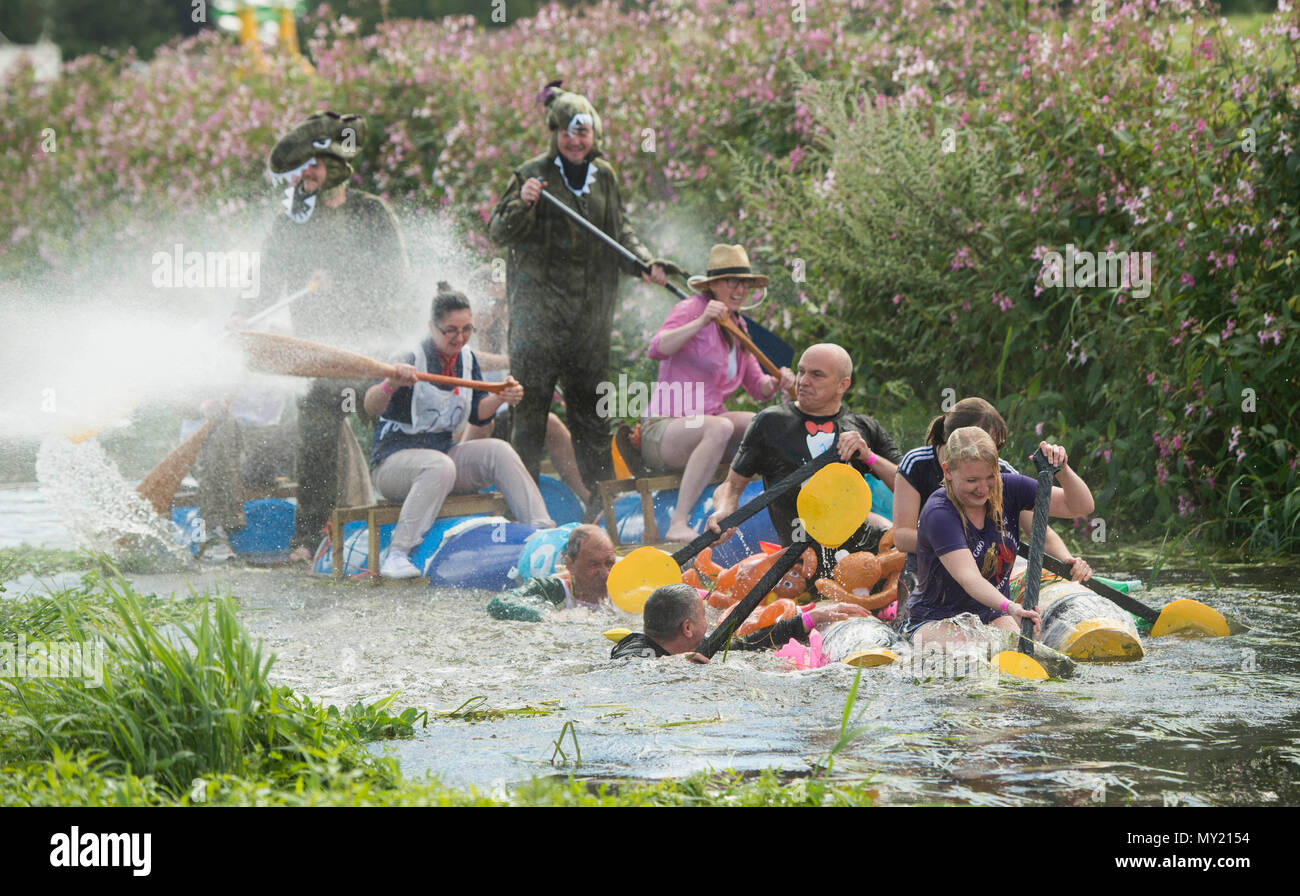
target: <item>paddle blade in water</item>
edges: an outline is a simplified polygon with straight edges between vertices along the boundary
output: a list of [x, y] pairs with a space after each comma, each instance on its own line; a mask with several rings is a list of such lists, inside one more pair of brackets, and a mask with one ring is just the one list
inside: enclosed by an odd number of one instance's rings
[[797, 509], [807, 534], [811, 539], [829, 548], [840, 547], [862, 524], [871, 506], [871, 492], [862, 475], [847, 464], [833, 463], [819, 471], [807, 481], [797, 497]]
[[1217, 637], [1224, 637], [1230, 634], [1229, 626], [1223, 615], [1207, 605], [1191, 599], [1179, 599], [1165, 606], [1150, 631], [1150, 637], [1158, 637], [1178, 632], [1189, 633], [1197, 633]]
[[841, 662], [847, 665], [862, 668], [874, 667], [894, 663], [900, 659], [900, 655], [894, 651], [887, 648], [871, 648], [852, 653], [844, 658]]
[[993, 658], [994, 665], [1003, 673], [1027, 680], [1046, 680], [1050, 677], [1047, 672], [1037, 660], [1019, 651], [1002, 651]]
[[614, 604], [626, 612], [641, 613], [648, 597], [658, 587], [681, 582], [681, 571], [671, 556], [658, 549], [649, 546], [636, 549], [614, 564], [608, 577], [607, 590]]

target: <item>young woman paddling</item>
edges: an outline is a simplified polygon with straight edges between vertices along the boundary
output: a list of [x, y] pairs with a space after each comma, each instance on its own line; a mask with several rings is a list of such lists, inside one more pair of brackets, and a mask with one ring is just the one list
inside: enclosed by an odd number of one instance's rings
[[[894, 489], [893, 521], [895, 546], [907, 554], [906, 566], [899, 578], [900, 608], [915, 586], [917, 579], [916, 545], [918, 520], [922, 505], [945, 481], [938, 454], [950, 433], [965, 426], [977, 426], [991, 437], [997, 450], [1001, 452], [1005, 444], [1007, 433], [1006, 423], [994, 406], [978, 396], [960, 399], [946, 414], [934, 418], [928, 429], [924, 446], [908, 451], [899, 464]], [[1049, 527], [1045, 552], [1072, 566], [1073, 580], [1080, 581], [1090, 576], [1091, 570], [1085, 560], [1073, 557], [1058, 534]], [[1031, 524], [1032, 510], [1026, 510], [1020, 522], [1022, 530], [1027, 531]], [[1017, 473], [1016, 468], [1000, 457], [999, 466], [1003, 473]]]
[[479, 364], [467, 344], [474, 330], [468, 299], [442, 282], [434, 299], [428, 337], [396, 367], [396, 374], [368, 388], [364, 402], [366, 412], [379, 417], [371, 459], [374, 485], [386, 499], [404, 501], [392, 542], [379, 573], [386, 578], [415, 578], [422, 573], [408, 558], [430, 529], [446, 497], [453, 493], [469, 493], [497, 484], [516, 519], [545, 529], [553, 526], [537, 485], [509, 443], [496, 439], [481, 439], [453, 446], [453, 434], [463, 423], [487, 424], [502, 401], [516, 406], [523, 396], [523, 387], [513, 382], [498, 395], [456, 387], [446, 387], [416, 380], [416, 371], [482, 380]]
[[[910, 617], [903, 630], [918, 646], [927, 641], [964, 641], [963, 615], [971, 614], [986, 625], [1017, 632], [1024, 617], [1039, 623], [1038, 611], [1028, 611], [1010, 600], [1009, 581], [1020, 541], [1021, 513], [1027, 509], [1031, 519], [1037, 482], [1027, 476], [999, 471], [997, 447], [989, 434], [974, 426], [959, 428], [950, 433], [940, 454], [944, 476], [943, 489], [930, 496], [921, 511], [917, 533], [918, 582], [906, 604]], [[1089, 488], [1068, 465], [1065, 448], [1043, 442], [1039, 446], [1049, 461], [1061, 467], [1056, 476], [1061, 486], [1053, 488], [1049, 512], [1051, 516], [1072, 517], [1090, 514], [1095, 507]]]
[[652, 468], [679, 471], [683, 474], [676, 507], [663, 538], [667, 541], [689, 541], [698, 534], [687, 524], [688, 515], [718, 465], [733, 456], [754, 413], [725, 410], [725, 402], [742, 386], [757, 400], [769, 400], [794, 386], [794, 374], [784, 367], [778, 377], [764, 374], [755, 356], [749, 353], [722, 324], [725, 319], [745, 331], [745, 322], [739, 311], [752, 289], [765, 287], [769, 278], [751, 271], [748, 256], [742, 246], [714, 245], [709, 254], [707, 276], [690, 278], [689, 285], [700, 293], [677, 304], [650, 343], [648, 356], [660, 362], [648, 417], [641, 423], [641, 454]]

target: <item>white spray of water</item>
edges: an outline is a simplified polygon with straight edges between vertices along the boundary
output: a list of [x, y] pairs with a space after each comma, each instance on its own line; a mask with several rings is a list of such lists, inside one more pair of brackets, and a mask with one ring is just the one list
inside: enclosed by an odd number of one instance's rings
[[[111, 244], [86, 242], [83, 264], [63, 264], [44, 276], [0, 283], [0, 438], [41, 443], [36, 472], [43, 494], [57, 510], [78, 544], [113, 553], [132, 540], [171, 547], [167, 526], [137, 496], [93, 435], [131, 426], [141, 411], [166, 409], [192, 417], [203, 399], [228, 397], [241, 386], [271, 387], [292, 395], [305, 389], [310, 380], [249, 374], [235, 342], [225, 336], [226, 323], [249, 288], [236, 277], [213, 280], [211, 262], [237, 258], [243, 266], [262, 249], [273, 216], [265, 210], [214, 223], [137, 217]], [[412, 214], [399, 216], [411, 266], [412, 291], [401, 312], [382, 323], [392, 334], [392, 351], [408, 349], [426, 336], [429, 307], [440, 279], [469, 294], [477, 310], [486, 314], [497, 300], [490, 290], [470, 288], [471, 282], [491, 261], [468, 249], [458, 231], [440, 215]], [[358, 309], [342, 305], [324, 309], [338, 326], [340, 347], [357, 322]], [[165, 267], [172, 258], [182, 266], [191, 251], [209, 263], [202, 278], [188, 279]], [[163, 458], [152, 456], [130, 458], [133, 469], [149, 469]], [[366, 265], [366, 247], [360, 246], [354, 264]], [[263, 307], [281, 298], [262, 292]]]
[[95, 438], [76, 443], [55, 434], [42, 442], [37, 459], [37, 472], [42, 494], [60, 515], [76, 546], [118, 557], [125, 552], [161, 554], [180, 559], [189, 559], [178, 541], [174, 525], [156, 514], [151, 506], [132, 489]]

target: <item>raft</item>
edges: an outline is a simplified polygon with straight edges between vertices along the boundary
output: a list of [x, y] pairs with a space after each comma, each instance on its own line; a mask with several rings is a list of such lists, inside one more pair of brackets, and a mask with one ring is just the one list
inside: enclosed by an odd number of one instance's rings
[[[1039, 594], [1039, 609], [1041, 620], [1040, 642], [1074, 660], [1084, 662], [1127, 662], [1141, 660], [1145, 654], [1134, 619], [1125, 611], [1081, 584], [1063, 580], [1049, 574], [1044, 574]], [[1023, 568], [1019, 560], [1011, 582], [1012, 598], [1019, 600], [1024, 593]], [[1129, 583], [1105, 581], [1127, 593]]]
[[[500, 590], [518, 585], [517, 567], [526, 542], [537, 530], [531, 526], [495, 516], [464, 516], [438, 519], [411, 558], [428, 575], [432, 586]], [[288, 557], [293, 532], [296, 501], [284, 498], [270, 498], [245, 502], [246, 527], [229, 536], [231, 547], [243, 561], [258, 564], [283, 563]], [[558, 524], [580, 523], [583, 506], [567, 487], [556, 478], [543, 475], [538, 483], [549, 513]], [[345, 575], [356, 575], [368, 570], [368, 532], [364, 522], [349, 523], [344, 529]], [[203, 532], [196, 506], [174, 507], [171, 516], [178, 529], [178, 540], [197, 555]], [[311, 573], [328, 576], [333, 572], [329, 538], [325, 537], [313, 557]], [[380, 530], [381, 547], [387, 548], [395, 525], [385, 525]]]

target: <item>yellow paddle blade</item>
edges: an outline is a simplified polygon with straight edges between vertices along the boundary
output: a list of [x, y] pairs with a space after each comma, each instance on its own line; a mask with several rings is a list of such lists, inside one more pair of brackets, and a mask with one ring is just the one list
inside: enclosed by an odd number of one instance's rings
[[1179, 599], [1165, 606], [1150, 631], [1150, 637], [1158, 637], [1176, 632], [1197, 633], [1217, 637], [1224, 637], [1230, 634], [1229, 626], [1223, 615], [1207, 605], [1191, 599]]
[[1002, 651], [993, 658], [994, 665], [1003, 673], [1027, 680], [1047, 680], [1050, 676], [1039, 662], [1026, 654], [1016, 651]]
[[602, 633], [604, 637], [615, 643], [621, 642], [625, 638], [633, 632], [628, 628], [618, 627], [606, 631]]
[[803, 486], [797, 498], [797, 510], [808, 537], [830, 549], [838, 547], [862, 525], [871, 506], [871, 492], [862, 475], [848, 465], [841, 463], [831, 463], [811, 477]]
[[855, 652], [845, 657], [841, 662], [847, 665], [862, 668], [866, 668], [887, 665], [900, 660], [900, 654], [886, 648], [872, 648]]
[[614, 564], [607, 581], [607, 590], [613, 603], [626, 612], [641, 613], [645, 603], [651, 593], [660, 586], [681, 583], [681, 571], [670, 555], [656, 548], [646, 546], [636, 549]]

